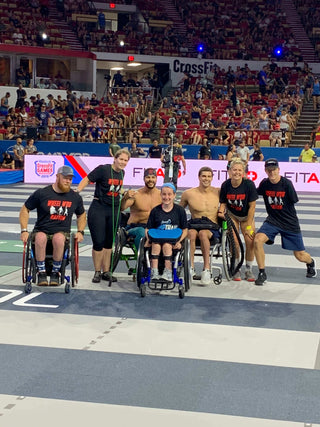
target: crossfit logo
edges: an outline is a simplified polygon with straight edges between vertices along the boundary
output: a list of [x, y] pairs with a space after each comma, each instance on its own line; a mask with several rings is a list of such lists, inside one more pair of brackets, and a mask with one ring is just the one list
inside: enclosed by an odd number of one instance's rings
[[55, 171], [55, 167], [56, 163], [55, 161], [37, 161], [33, 164], [35, 164], [35, 172], [37, 176], [44, 178], [50, 177], [50, 176], [54, 175]]

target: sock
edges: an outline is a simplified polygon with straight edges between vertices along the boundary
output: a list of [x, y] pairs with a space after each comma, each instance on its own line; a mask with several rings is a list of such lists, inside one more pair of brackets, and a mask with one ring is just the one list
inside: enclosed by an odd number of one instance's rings
[[252, 270], [253, 261], [246, 261], [246, 270]]
[[265, 269], [263, 268], [264, 269], [259, 269], [259, 273], [265, 273]]
[[45, 261], [37, 261], [37, 266], [38, 272], [42, 272], [40, 273], [46, 272], [45, 267]]
[[57, 273], [60, 271], [61, 265], [61, 261], [53, 261], [53, 265], [52, 272]]

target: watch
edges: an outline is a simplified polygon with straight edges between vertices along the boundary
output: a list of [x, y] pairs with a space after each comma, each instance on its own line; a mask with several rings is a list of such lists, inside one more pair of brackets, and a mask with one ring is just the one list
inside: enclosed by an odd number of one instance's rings
[[77, 232], [82, 234], [83, 235], [84, 235], [84, 231], [82, 230], [78, 230]]
[[21, 234], [25, 232], [29, 232], [28, 231], [27, 229], [22, 229], [21, 232]]

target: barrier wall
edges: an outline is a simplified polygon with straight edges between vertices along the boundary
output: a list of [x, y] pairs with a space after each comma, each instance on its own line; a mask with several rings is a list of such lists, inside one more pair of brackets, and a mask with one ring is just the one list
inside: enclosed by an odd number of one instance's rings
[[[109, 157], [61, 156], [29, 155], [25, 157], [25, 164], [24, 179], [25, 183], [38, 183], [39, 185], [51, 183], [55, 182], [55, 176], [59, 167], [65, 164], [73, 167], [75, 173], [75, 177], [72, 183], [76, 184], [92, 170], [100, 164], [112, 163], [113, 159]], [[280, 173], [292, 181], [297, 191], [308, 192], [320, 192], [320, 163], [302, 163], [280, 162]], [[212, 169], [214, 174], [213, 185], [219, 187], [228, 177], [226, 169], [227, 161], [217, 161], [187, 160], [187, 171], [186, 175], [181, 175], [178, 181], [178, 187], [183, 188], [193, 187], [198, 185], [198, 172], [201, 167], [208, 166]], [[143, 186], [143, 172], [146, 167], [150, 167], [157, 168], [158, 180], [157, 186], [163, 184], [164, 171], [158, 159], [147, 159], [149, 160], [143, 159], [131, 159], [128, 164], [125, 170], [124, 187]], [[262, 179], [266, 177], [264, 169], [264, 162], [249, 162], [249, 169], [248, 178], [258, 185]]]
[[[64, 142], [36, 141], [35, 145], [36, 145], [39, 154], [54, 155], [94, 156], [109, 156], [109, 144], [94, 143], [88, 142], [79, 143], [77, 142]], [[278, 148], [262, 147], [261, 149], [266, 159], [269, 158], [274, 157], [283, 162], [293, 161], [297, 161], [302, 149], [303, 148]], [[184, 145], [183, 148], [183, 152], [186, 159], [197, 159], [200, 146]], [[213, 159], [218, 159], [219, 154], [226, 154], [227, 146], [212, 146], [212, 155]], [[9, 141], [5, 140], [1, 142], [1, 150], [0, 154], [5, 151], [13, 152], [13, 146], [15, 145], [15, 141]], [[146, 156], [150, 145], [146, 144], [139, 144]], [[320, 148], [314, 150], [320, 158]], [[129, 144], [120, 144], [121, 147], [129, 147]], [[252, 154], [254, 148], [250, 147], [249, 148]]]

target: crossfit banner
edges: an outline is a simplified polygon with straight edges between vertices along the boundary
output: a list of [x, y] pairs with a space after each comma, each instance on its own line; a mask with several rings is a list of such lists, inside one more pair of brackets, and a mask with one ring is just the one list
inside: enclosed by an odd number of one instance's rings
[[[59, 156], [33, 155], [25, 155], [24, 183], [31, 183], [46, 184], [55, 182], [57, 169], [65, 164], [72, 167], [75, 171], [74, 184], [78, 183], [92, 170], [99, 165], [113, 162], [113, 158], [109, 157]], [[320, 192], [320, 163], [314, 163], [280, 162], [280, 173], [292, 181], [296, 190], [302, 192]], [[226, 168], [227, 162], [223, 160], [219, 161], [213, 160], [209, 161], [199, 160], [186, 160], [187, 168], [186, 176], [179, 171], [178, 188], [188, 188], [198, 186], [198, 172], [201, 167], [206, 166], [210, 167], [213, 171], [213, 179], [212, 186], [219, 187], [229, 177]], [[130, 160], [125, 170], [124, 187], [138, 187], [144, 185], [143, 178], [143, 172], [146, 167], [152, 167], [157, 169], [158, 180], [156, 185], [161, 186], [164, 178], [164, 170], [159, 159], [137, 159], [135, 158]], [[249, 162], [249, 170], [248, 177], [258, 186], [261, 180], [266, 177], [264, 169], [264, 162]]]

